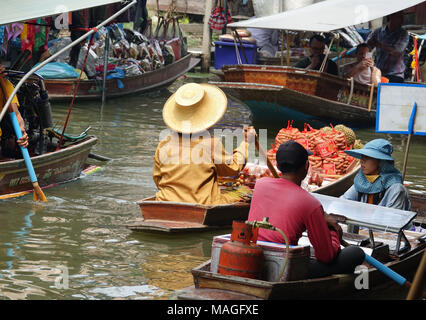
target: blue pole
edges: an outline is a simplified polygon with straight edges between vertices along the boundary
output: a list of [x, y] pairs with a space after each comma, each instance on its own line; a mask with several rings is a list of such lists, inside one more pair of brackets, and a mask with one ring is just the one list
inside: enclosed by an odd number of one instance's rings
[[372, 265], [373, 266], [387, 276], [396, 282], [401, 285], [405, 285], [407, 281], [406, 279], [394, 271], [383, 264], [372, 257], [366, 254], [365, 255], [365, 261]]
[[[30, 158], [29, 153], [27, 149], [21, 146], [19, 146], [21, 150], [30, 178], [32, 183], [37, 182], [37, 178]], [[9, 114], [11, 119], [14, 130], [18, 140], [19, 139], [23, 136], [22, 135], [21, 128], [20, 128], [18, 120], [15, 113], [14, 112], [10, 112]]]

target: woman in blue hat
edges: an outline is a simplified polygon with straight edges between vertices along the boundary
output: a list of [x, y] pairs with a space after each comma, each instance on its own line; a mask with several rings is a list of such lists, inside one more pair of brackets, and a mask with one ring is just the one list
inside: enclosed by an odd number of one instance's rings
[[402, 185], [402, 174], [394, 167], [394, 160], [391, 155], [393, 151], [392, 144], [384, 139], [376, 139], [367, 143], [363, 149], [355, 150], [350, 150], [344, 151], [349, 155], [356, 158], [361, 159], [361, 169], [354, 179], [354, 184], [341, 198], [388, 207], [404, 210], [410, 210], [411, 206], [406, 188]]

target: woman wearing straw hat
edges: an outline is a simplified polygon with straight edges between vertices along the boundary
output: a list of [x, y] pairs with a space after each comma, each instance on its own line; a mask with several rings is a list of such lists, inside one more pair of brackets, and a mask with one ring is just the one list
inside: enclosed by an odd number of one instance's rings
[[234, 202], [239, 201], [235, 197], [221, 192], [218, 183], [218, 176], [236, 176], [243, 168], [247, 159], [248, 142], [253, 142], [256, 133], [253, 127], [244, 127], [242, 143], [234, 150], [232, 156], [226, 153], [221, 140], [210, 135], [207, 130], [215, 125], [224, 116], [227, 106], [227, 98], [221, 89], [213, 85], [205, 84], [188, 83], [179, 88], [166, 102], [163, 109], [163, 119], [168, 128], [172, 130], [158, 145], [154, 158], [153, 179], [157, 186], [156, 200], [163, 201], [172, 201], [205, 204], [209, 205]]
[[363, 149], [355, 150], [350, 150], [344, 151], [349, 155], [356, 158], [361, 159], [361, 171], [354, 177], [354, 184], [346, 193], [341, 196], [342, 198], [367, 203], [404, 210], [410, 210], [411, 205], [408, 197], [408, 193], [402, 182], [402, 175], [394, 166], [394, 160], [391, 155], [393, 151], [392, 144], [384, 139], [376, 139], [367, 143]]

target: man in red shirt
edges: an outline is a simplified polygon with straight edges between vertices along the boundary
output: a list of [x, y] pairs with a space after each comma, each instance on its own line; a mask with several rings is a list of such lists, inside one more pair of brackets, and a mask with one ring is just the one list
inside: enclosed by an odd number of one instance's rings
[[[303, 232], [307, 230], [309, 239], [314, 249], [316, 260], [310, 260], [309, 277], [313, 278], [326, 276], [338, 273], [352, 273], [357, 265], [361, 264], [364, 260], [364, 252], [358, 247], [348, 247], [342, 250], [340, 248], [340, 240], [343, 233], [341, 228], [333, 218], [323, 211], [321, 203], [308, 192], [300, 187], [301, 183], [307, 174], [309, 166], [308, 155], [313, 154], [295, 141], [288, 141], [280, 146], [276, 154], [277, 165], [282, 174], [282, 178], [263, 178], [258, 180], [255, 186], [248, 221], [261, 220], [265, 217], [269, 217], [269, 222], [284, 232], [288, 238], [290, 244], [296, 246]], [[258, 240], [284, 243], [283, 239], [279, 232], [263, 229], [259, 229]]]

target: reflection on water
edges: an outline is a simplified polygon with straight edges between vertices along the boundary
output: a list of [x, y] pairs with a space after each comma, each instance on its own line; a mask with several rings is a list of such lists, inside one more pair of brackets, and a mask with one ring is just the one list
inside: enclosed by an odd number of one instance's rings
[[[173, 294], [173, 290], [193, 284], [190, 270], [210, 258], [212, 236], [229, 233], [229, 229], [190, 235], [163, 235], [132, 232], [124, 227], [128, 221], [140, 217], [140, 210], [135, 201], [155, 194], [155, 186], [152, 180], [153, 155], [157, 145], [159, 133], [166, 128], [162, 121], [162, 107], [167, 98], [186, 80], [180, 79], [169, 88], [150, 94], [108, 100], [102, 108], [99, 101], [77, 103], [73, 108], [67, 134], [79, 134], [91, 125], [90, 133], [98, 137], [99, 141], [92, 152], [114, 159], [106, 164], [89, 159], [91, 163], [103, 166], [101, 170], [82, 179], [46, 190], [47, 202], [35, 207], [31, 195], [15, 199], [3, 200], [0, 209], [0, 299], [169, 299]], [[410, 189], [424, 192], [426, 183], [424, 158], [425, 140], [415, 136], [411, 147], [406, 181], [412, 182]], [[229, 107], [218, 127], [234, 129], [251, 123], [248, 109], [231, 100]], [[365, 142], [376, 136], [386, 137], [394, 144], [396, 164], [401, 169], [406, 138], [398, 135], [374, 135], [374, 129], [364, 129], [356, 133]], [[59, 127], [66, 117], [69, 106], [65, 103], [53, 103], [54, 117]], [[268, 128], [268, 144], [272, 143], [279, 128], [272, 128], [259, 124], [256, 129]], [[62, 267], [66, 267], [69, 275], [68, 290], [58, 285], [64, 275]], [[283, 125], [288, 122], [284, 118]]]

